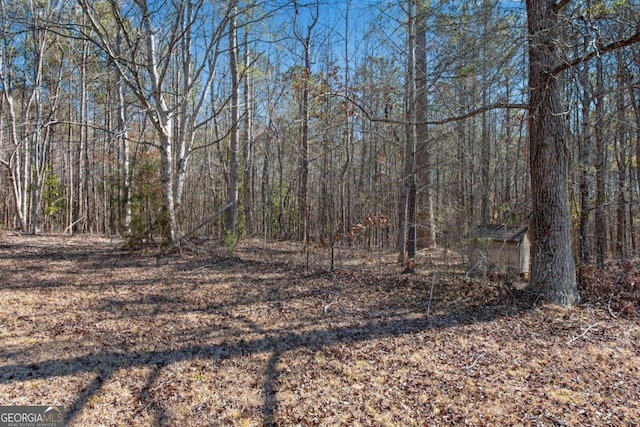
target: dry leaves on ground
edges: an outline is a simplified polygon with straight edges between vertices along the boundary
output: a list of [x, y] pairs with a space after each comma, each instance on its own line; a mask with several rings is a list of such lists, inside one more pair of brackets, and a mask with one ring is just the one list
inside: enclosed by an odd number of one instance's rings
[[[289, 243], [242, 242], [232, 256], [213, 244], [201, 245], [198, 253], [166, 256], [158, 263], [154, 254], [133, 254], [120, 250], [121, 242], [102, 237], [25, 236], [7, 235], [0, 245], [0, 405], [64, 405], [70, 426], [203, 426], [207, 425], [362, 426], [521, 425], [525, 426], [640, 425], [640, 329], [637, 300], [627, 308], [638, 288], [618, 306], [616, 295], [604, 298], [597, 293], [609, 276], [597, 275], [600, 284], [591, 283], [584, 290], [586, 304], [570, 309], [529, 305], [520, 285], [502, 281], [486, 282], [466, 279], [459, 255], [439, 251], [421, 254], [424, 262], [415, 275], [401, 275], [389, 258], [365, 250], [342, 249], [336, 271], [328, 271], [327, 251], [316, 248], [307, 258], [300, 247]], [[638, 284], [628, 271], [615, 286]]]

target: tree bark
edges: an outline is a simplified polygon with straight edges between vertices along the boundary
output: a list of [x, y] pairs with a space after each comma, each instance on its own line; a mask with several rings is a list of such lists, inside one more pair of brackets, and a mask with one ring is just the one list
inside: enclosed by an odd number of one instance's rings
[[550, 302], [566, 306], [578, 303], [579, 297], [576, 283], [575, 264], [572, 251], [571, 230], [568, 190], [568, 152], [565, 135], [566, 119], [560, 99], [561, 88], [557, 77], [551, 73], [557, 61], [557, 42], [554, 36], [558, 23], [556, 2], [552, 0], [526, 0], [529, 39], [529, 66], [530, 110], [529, 114], [530, 160], [533, 211], [531, 219], [531, 233], [532, 241], [530, 290]]
[[427, 220], [422, 225], [424, 231], [420, 233], [421, 245], [432, 247], [436, 245], [436, 231], [433, 206], [432, 187], [432, 171], [429, 134], [429, 126], [425, 123], [428, 118], [428, 111], [427, 50], [427, 6], [422, 4], [418, 6], [416, 18], [416, 36], [415, 40], [416, 46], [415, 70], [416, 90], [416, 118], [418, 122], [416, 126], [416, 157], [417, 179], [419, 180], [421, 204], [426, 214], [421, 216]]
[[606, 150], [603, 133], [604, 121], [603, 71], [601, 58], [596, 58], [596, 90], [595, 125], [594, 132], [596, 151], [596, 158], [595, 162], [596, 174], [595, 225], [596, 261], [598, 268], [604, 268], [606, 255], [607, 237], [607, 223], [604, 209], [606, 201], [605, 185], [606, 175]]
[[[631, 183], [633, 184], [632, 188], [640, 188], [640, 117], [640, 103], [637, 96], [636, 89], [630, 85], [628, 89], [635, 119], [635, 155], [636, 159], [635, 172], [635, 182]], [[636, 231], [634, 229], [633, 241], [638, 241], [635, 239], [640, 238], [640, 236], [635, 235]], [[637, 208], [640, 208], [640, 197], [637, 197]], [[635, 244], [633, 249], [636, 249]]]
[[589, 242], [589, 222], [590, 212], [591, 180], [590, 165], [591, 167], [591, 122], [590, 117], [591, 97], [587, 78], [588, 68], [581, 72], [581, 79], [583, 87], [582, 116], [582, 129], [581, 146], [579, 150], [580, 160], [580, 207], [579, 238], [580, 260], [582, 264], [591, 264], [591, 254]]
[[318, 21], [319, 15], [319, 3], [317, 0], [313, 5], [314, 11], [311, 12], [311, 22], [308, 24], [304, 38], [298, 35], [298, 40], [302, 43], [304, 51], [304, 67], [302, 72], [303, 86], [301, 110], [301, 122], [299, 154], [299, 183], [297, 200], [300, 229], [299, 230], [299, 240], [306, 244], [309, 236], [309, 218], [310, 214], [309, 197], [309, 132], [310, 110], [310, 89], [311, 67], [311, 39], [313, 30]]
[[231, 116], [231, 130], [229, 136], [229, 163], [230, 161], [229, 173], [228, 202], [232, 205], [228, 212], [226, 230], [227, 235], [235, 236], [237, 229], [238, 203], [239, 189], [239, 163], [238, 158], [239, 144], [238, 129], [239, 107], [239, 83], [238, 60], [237, 29], [236, 11], [237, 7], [234, 1], [232, 8], [232, 16], [229, 23], [229, 58], [232, 89], [230, 110]]
[[[616, 137], [617, 143], [616, 156], [616, 160], [618, 172], [618, 181], [616, 215], [616, 232], [615, 251], [618, 259], [626, 259], [628, 247], [627, 242], [628, 228], [626, 212], [627, 210], [627, 200], [626, 196], [627, 186], [626, 167], [627, 169], [627, 124], [625, 107], [626, 103], [624, 90], [619, 90], [616, 95], [617, 121]], [[617, 74], [618, 86], [622, 88], [626, 85], [632, 85], [630, 80], [626, 74], [622, 56], [617, 52], [617, 59], [618, 65]]]
[[130, 146], [128, 132], [126, 122], [126, 108], [124, 96], [124, 84], [120, 79], [117, 84], [117, 90], [118, 104], [117, 108], [118, 122], [118, 133], [121, 146], [121, 162], [120, 166], [121, 170], [120, 174], [122, 179], [120, 191], [121, 195], [122, 223], [121, 225], [123, 233], [127, 236], [131, 234], [131, 224], [132, 218], [131, 197]]
[[[253, 89], [253, 78], [252, 73], [245, 71], [243, 77], [243, 93], [245, 109], [244, 108], [243, 133], [242, 137], [243, 143], [243, 157], [244, 161], [243, 184], [243, 204], [244, 220], [247, 233], [252, 234], [255, 228], [253, 219], [254, 205], [254, 158], [253, 135], [253, 111], [254, 105], [252, 100], [254, 96]], [[252, 65], [247, 31], [245, 32], [244, 45], [244, 64], [245, 70], [249, 70]]]
[[[0, 159], [0, 164], [6, 167], [11, 185], [13, 197], [15, 205], [15, 214], [22, 232], [27, 232], [27, 219], [24, 187], [21, 183], [20, 177], [21, 173], [20, 162], [20, 146], [18, 138], [14, 101], [11, 88], [8, 77], [6, 73], [2, 73], [2, 83], [5, 90], [2, 91], [3, 100], [7, 101], [7, 113], [9, 121], [9, 138], [13, 147], [8, 160]], [[6, 64], [5, 50], [3, 48], [2, 55], [2, 61]]]
[[415, 254], [415, 238], [410, 239], [409, 233], [411, 224], [410, 211], [415, 212], [415, 207], [409, 207], [411, 202], [415, 203], [415, 197], [412, 197], [412, 190], [415, 186], [415, 148], [416, 144], [415, 105], [415, 34], [413, 10], [413, 0], [408, 3], [407, 17], [407, 47], [408, 55], [407, 59], [405, 97], [405, 140], [402, 181], [402, 196], [399, 215], [398, 252], [398, 263], [405, 263], [408, 271], [411, 259], [409, 254]]

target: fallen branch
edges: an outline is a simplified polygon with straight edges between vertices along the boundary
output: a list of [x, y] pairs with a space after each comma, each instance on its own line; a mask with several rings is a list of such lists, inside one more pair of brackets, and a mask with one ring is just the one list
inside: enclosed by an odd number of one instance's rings
[[620, 314], [626, 311], [626, 309], [634, 305], [634, 302], [632, 301], [623, 306], [618, 312], [618, 314], [613, 313], [613, 311], [610, 306], [610, 301], [608, 306], [609, 314], [615, 319], [617, 319]]
[[67, 227], [65, 229], [63, 233], [64, 234], [66, 235], [73, 227], [75, 225], [84, 219], [84, 216], [78, 219]]
[[323, 307], [323, 316], [326, 316], [328, 312], [332, 305], [338, 301], [340, 295], [338, 294], [340, 293], [336, 293], [336, 295], [333, 301], [331, 301]]
[[482, 353], [476, 357], [473, 361], [472, 364], [464, 368], [467, 372], [468, 374], [474, 368], [480, 358], [484, 357], [486, 354], [487, 353]]
[[552, 421], [555, 424], [553, 425], [562, 426], [569, 426], [569, 424], [568, 424], [563, 421], [548, 414], [545, 414], [545, 417]]
[[611, 303], [612, 297], [610, 297], [608, 302], [607, 307], [609, 313], [612, 318], [617, 319], [617, 316], [613, 311], [611, 307]]
[[207, 218], [187, 233], [183, 235], [171, 244], [159, 252], [156, 258], [159, 260], [161, 256], [180, 244], [181, 241], [192, 235], [228, 209], [235, 203], [230, 202], [219, 210]]
[[597, 322], [589, 326], [579, 335], [575, 337], [568, 341], [567, 340], [567, 344], [569, 344], [581, 338], [586, 335], [586, 333], [594, 327], [598, 325], [601, 322]]

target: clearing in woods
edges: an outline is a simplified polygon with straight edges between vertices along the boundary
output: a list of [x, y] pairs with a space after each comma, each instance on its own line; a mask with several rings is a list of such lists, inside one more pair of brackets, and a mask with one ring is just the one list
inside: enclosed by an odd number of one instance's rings
[[526, 294], [517, 283], [465, 279], [462, 257], [437, 251], [421, 254], [423, 261], [414, 275], [402, 275], [394, 265], [395, 255], [380, 259], [369, 252], [342, 253], [343, 264], [334, 272], [327, 271], [326, 250], [315, 249], [308, 268], [299, 248], [290, 243], [241, 242], [232, 256], [211, 242], [199, 246], [199, 252], [167, 255], [158, 264], [154, 253], [130, 253], [121, 249], [122, 242], [102, 237], [27, 236], [8, 234], [0, 241], [0, 405], [64, 405], [71, 426], [202, 426], [207, 425], [352, 426], [521, 425], [525, 426], [640, 425], [640, 331], [637, 269], [618, 264], [611, 275], [593, 269], [585, 272], [584, 304], [568, 310], [524, 301]]

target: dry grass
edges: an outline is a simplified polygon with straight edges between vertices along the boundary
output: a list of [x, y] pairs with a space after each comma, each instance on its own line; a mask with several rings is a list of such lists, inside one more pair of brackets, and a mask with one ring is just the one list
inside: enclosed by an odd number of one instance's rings
[[525, 426], [640, 425], [640, 323], [637, 316], [616, 315], [609, 304], [585, 305], [570, 309], [526, 305], [517, 286], [465, 280], [455, 255], [423, 254], [427, 260], [414, 276], [398, 274], [390, 256], [381, 260], [371, 253], [343, 251], [338, 271], [327, 272], [327, 254], [317, 249], [308, 260], [291, 244], [243, 242], [232, 257], [210, 244], [203, 253], [166, 257], [159, 264], [151, 253], [132, 255], [119, 249], [120, 241], [97, 237], [21, 236], [7, 234], [0, 246], [0, 405], [63, 405], [71, 426], [215, 426], [219, 425], [356, 426], [520, 425]]

